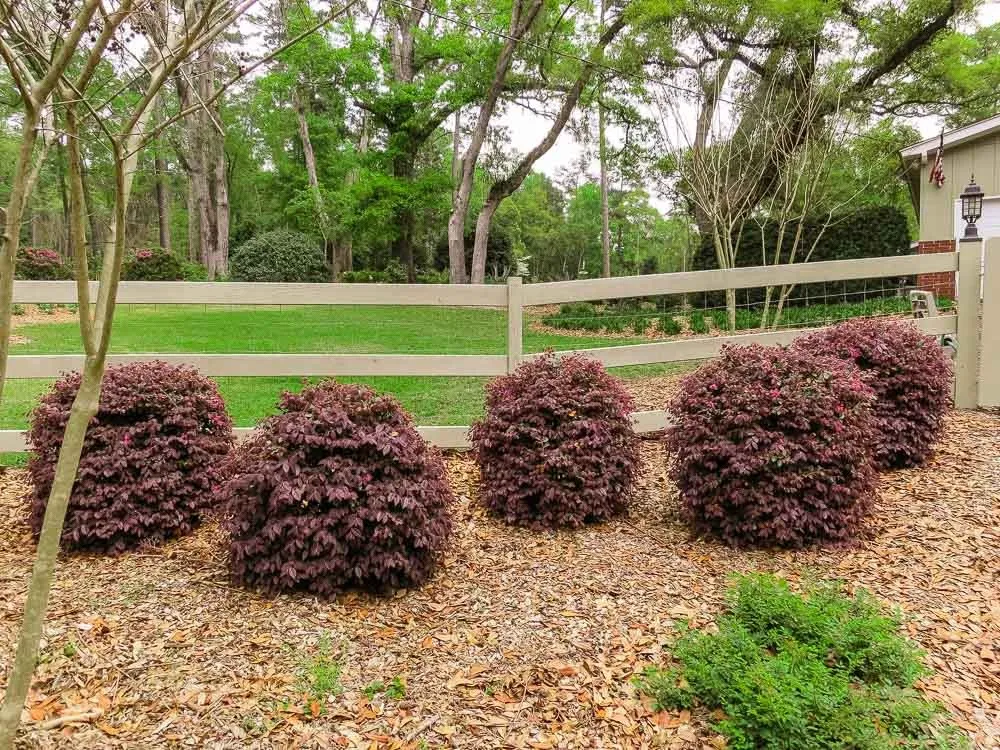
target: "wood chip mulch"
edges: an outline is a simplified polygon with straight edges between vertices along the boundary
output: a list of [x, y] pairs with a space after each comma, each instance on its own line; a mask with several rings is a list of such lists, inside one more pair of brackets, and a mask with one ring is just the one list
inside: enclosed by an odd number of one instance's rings
[[[723, 748], [698, 711], [653, 713], [636, 694], [629, 680], [659, 656], [682, 619], [704, 627], [719, 610], [728, 573], [763, 569], [791, 578], [838, 578], [870, 589], [905, 612], [907, 634], [926, 649], [934, 674], [919, 685], [926, 695], [943, 703], [980, 748], [997, 748], [1000, 736], [1000, 415], [955, 413], [935, 457], [924, 468], [886, 474], [873, 519], [855, 547], [792, 552], [734, 551], [709, 540], [693, 539], [676, 517], [677, 495], [665, 475], [665, 456], [658, 442], [645, 442], [643, 491], [629, 519], [572, 532], [541, 533], [509, 528], [489, 518], [475, 505], [476, 469], [467, 456], [449, 456], [449, 474], [457, 496], [455, 537], [441, 571], [427, 587], [385, 599], [349, 594], [331, 602], [298, 595], [267, 599], [228, 585], [223, 539], [214, 523], [183, 540], [119, 558], [68, 557], [58, 567], [41, 656], [20, 747], [101, 748]], [[24, 524], [25, 473], [12, 470], [0, 477], [0, 687], [9, 667], [34, 546]], [[319, 703], [303, 695], [301, 665], [318, 654], [324, 642], [343, 666], [340, 692]], [[397, 676], [405, 683], [405, 698], [366, 697], [362, 690], [377, 679], [388, 685]]]

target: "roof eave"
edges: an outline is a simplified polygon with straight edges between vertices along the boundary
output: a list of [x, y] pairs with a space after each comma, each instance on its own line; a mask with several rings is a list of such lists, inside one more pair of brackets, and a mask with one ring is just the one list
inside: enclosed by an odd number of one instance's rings
[[[944, 147], [954, 146], [989, 135], [1000, 130], [1000, 114], [966, 125], [944, 134]], [[926, 139], [901, 149], [900, 154], [904, 160], [911, 160], [919, 158], [936, 149], [942, 139], [938, 136]]]

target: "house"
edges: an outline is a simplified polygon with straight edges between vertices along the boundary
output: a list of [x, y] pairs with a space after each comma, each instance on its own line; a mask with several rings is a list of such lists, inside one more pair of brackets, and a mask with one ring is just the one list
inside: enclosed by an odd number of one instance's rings
[[[942, 171], [944, 179], [943, 184], [931, 178], [942, 137], [936, 136], [908, 146], [900, 151], [904, 167], [904, 178], [908, 182], [919, 224], [918, 253], [954, 252], [956, 240], [964, 233], [965, 223], [961, 216], [959, 196], [973, 178], [984, 192], [983, 214], [977, 225], [980, 238], [1000, 236], [1000, 113], [943, 134]], [[918, 285], [954, 297], [954, 274], [928, 274], [918, 278]]]

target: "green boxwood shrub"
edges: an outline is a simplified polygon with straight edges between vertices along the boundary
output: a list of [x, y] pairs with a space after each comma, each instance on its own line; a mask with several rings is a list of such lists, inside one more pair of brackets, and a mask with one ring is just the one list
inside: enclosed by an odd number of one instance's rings
[[158, 247], [137, 248], [130, 251], [125, 259], [122, 269], [121, 279], [125, 281], [171, 281], [184, 279], [184, 263], [178, 256], [166, 249]]
[[659, 709], [703, 709], [732, 750], [828, 750], [835, 747], [856, 750], [955, 750], [968, 747], [967, 739], [947, 721], [943, 708], [924, 699], [914, 688], [915, 681], [926, 674], [921, 652], [900, 635], [900, 620], [864, 590], [848, 597], [836, 583], [808, 585], [803, 595], [794, 594], [783, 580], [767, 575], [740, 576], [727, 593], [727, 607], [714, 633], [684, 630], [670, 649], [670, 664], [648, 668], [637, 682], [640, 691], [653, 697]]
[[230, 276], [233, 281], [256, 282], [320, 282], [329, 281], [330, 277], [323, 249], [309, 236], [289, 230], [275, 230], [258, 235], [236, 248], [230, 255]]

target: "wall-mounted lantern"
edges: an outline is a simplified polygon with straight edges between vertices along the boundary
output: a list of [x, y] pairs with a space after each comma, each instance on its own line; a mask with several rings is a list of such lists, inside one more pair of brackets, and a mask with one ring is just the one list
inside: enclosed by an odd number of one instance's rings
[[966, 223], [963, 239], [979, 239], [976, 223], [982, 215], [982, 210], [984, 193], [981, 187], [976, 184], [973, 175], [970, 183], [963, 191], [960, 196], [961, 204], [961, 214]]

